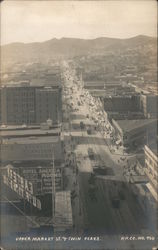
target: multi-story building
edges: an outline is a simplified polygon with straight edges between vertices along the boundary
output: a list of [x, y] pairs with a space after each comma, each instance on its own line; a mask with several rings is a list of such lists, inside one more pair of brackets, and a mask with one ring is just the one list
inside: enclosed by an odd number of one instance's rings
[[112, 120], [112, 123], [114, 128], [117, 135], [121, 140], [122, 144], [126, 147], [128, 147], [134, 149], [139, 146], [142, 146], [150, 140], [150, 141], [154, 139], [155, 135], [157, 132], [157, 119], [142, 119], [138, 120]]
[[141, 108], [143, 112], [145, 117], [148, 118], [154, 118], [158, 116], [158, 95], [142, 94], [140, 98], [141, 104]]
[[39, 124], [48, 120], [46, 119], [51, 119], [54, 124], [60, 122], [61, 118], [61, 89], [58, 85], [47, 88], [48, 87], [39, 86], [37, 87], [28, 85], [24, 86], [25, 85], [21, 85], [14, 87], [10, 86], [2, 87], [1, 93], [2, 119], [2, 124], [10, 125], [15, 124], [15, 125], [30, 124]]
[[85, 81], [84, 84], [84, 88], [89, 89], [104, 89], [105, 83], [105, 81], [95, 80], [96, 81], [92, 80], [94, 81]]
[[148, 187], [154, 198], [158, 201], [158, 168], [158, 157], [157, 144], [153, 144], [149, 146], [145, 145], [144, 149], [145, 155], [145, 172], [147, 175], [149, 179], [149, 182]]
[[[25, 198], [25, 214], [30, 213], [30, 205], [31, 207], [31, 213], [36, 215], [38, 209], [42, 216], [44, 212], [48, 216], [52, 215], [52, 194], [56, 191], [61, 191], [63, 187], [63, 139], [61, 135], [61, 131], [60, 126], [51, 126], [47, 128], [42, 126], [41, 127], [36, 125], [37, 126], [29, 126], [25, 127], [17, 126], [9, 126], [1, 128], [0, 159], [1, 165], [3, 166], [2, 171], [3, 180], [2, 185], [8, 188], [8, 192], [11, 197], [15, 197], [16, 192], [21, 199]], [[25, 188], [24, 182], [28, 184], [29, 190], [29, 195], [28, 192], [28, 187]]]
[[56, 164], [60, 164], [62, 161], [62, 142], [60, 136], [45, 136], [41, 135], [43, 136], [22, 137], [16, 138], [17, 137], [11, 138], [3, 139], [0, 147], [1, 156], [0, 159], [3, 164], [12, 162], [17, 161], [22, 161], [20, 162], [27, 161], [52, 161], [53, 159], [53, 154], [54, 156], [54, 160]]
[[24, 87], [26, 86], [13, 87], [7, 86], [8, 87], [3, 87], [1, 91], [2, 105], [2, 123], [5, 124], [34, 124], [36, 123], [35, 114], [35, 87], [29, 86]]
[[104, 108], [105, 112], [106, 111], [109, 121], [112, 121], [112, 119], [120, 120], [127, 119], [131, 120], [134, 119], [140, 119], [144, 118], [143, 112], [141, 111], [140, 106], [140, 96], [138, 95], [131, 94], [129, 95], [112, 95], [104, 96], [101, 98]]
[[54, 122], [52, 123], [57, 123], [60, 119], [60, 100], [59, 91], [50, 87], [46, 87], [48, 88], [38, 89], [37, 89], [35, 94], [36, 104], [36, 111], [35, 109], [36, 117], [36, 123], [40, 124], [41, 123], [47, 121], [47, 119], [50, 119]]
[[140, 97], [138, 95], [134, 95], [124, 96], [120, 95], [122, 96], [108, 96], [104, 97], [104, 108], [106, 111], [117, 112], [135, 112], [140, 110], [140, 106], [139, 103]]

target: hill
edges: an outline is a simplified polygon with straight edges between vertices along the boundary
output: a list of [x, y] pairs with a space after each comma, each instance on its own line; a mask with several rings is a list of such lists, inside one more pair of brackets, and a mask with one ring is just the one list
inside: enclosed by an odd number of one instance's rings
[[1, 57], [3, 62], [13, 61], [16, 62], [26, 62], [34, 60], [46, 60], [60, 58], [71, 58], [75, 56], [81, 56], [89, 54], [98, 53], [103, 53], [109, 50], [113, 50], [126, 48], [133, 49], [141, 45], [156, 45], [156, 38], [141, 35], [126, 39], [122, 39], [102, 37], [94, 39], [88, 39], [68, 38], [64, 38], [58, 39], [54, 38], [50, 40], [44, 42], [36, 43], [26, 43], [28, 44], [20, 43], [14, 43], [6, 45], [1, 46]]

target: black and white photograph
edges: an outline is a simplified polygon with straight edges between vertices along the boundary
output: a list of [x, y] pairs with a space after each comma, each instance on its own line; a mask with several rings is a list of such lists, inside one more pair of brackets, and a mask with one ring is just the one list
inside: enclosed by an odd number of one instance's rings
[[157, 0], [151, 0], [54, 0], [3, 0], [0, 4], [0, 161], [0, 250], [158, 250], [158, 129], [157, 40]]

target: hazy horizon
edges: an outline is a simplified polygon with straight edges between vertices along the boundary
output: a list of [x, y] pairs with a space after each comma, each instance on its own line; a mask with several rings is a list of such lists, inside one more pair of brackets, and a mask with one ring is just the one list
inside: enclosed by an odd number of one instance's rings
[[131, 39], [135, 37], [143, 36], [151, 38], [157, 38], [157, 36], [150, 36], [142, 34], [140, 34], [135, 36], [123, 38], [113, 37], [107, 37], [107, 36], [105, 37], [101, 36], [103, 37], [89, 38], [73, 37], [63, 37], [59, 38], [53, 37], [47, 40], [40, 41], [30, 42], [21, 42], [17, 41], [9, 43], [4, 44], [0, 45], [2, 46], [13, 44], [17, 44], [15, 43], [20, 44], [18, 43], [23, 44], [37, 43], [41, 43], [53, 40], [71, 39], [87, 40], [93, 40], [102, 38], [113, 39], [118, 39], [122, 40]]
[[157, 37], [157, 2], [154, 0], [139, 0], [135, 1], [131, 0], [125, 1], [126, 0], [96, 1], [23, 1], [13, 0], [11, 1], [7, 0], [1, 3], [1, 45], [6, 45], [12, 43], [25, 43], [42, 42], [50, 40], [54, 38], [58, 39], [65, 38], [94, 39], [101, 37], [115, 38], [122, 39], [126, 39], [140, 35], [153, 37]]

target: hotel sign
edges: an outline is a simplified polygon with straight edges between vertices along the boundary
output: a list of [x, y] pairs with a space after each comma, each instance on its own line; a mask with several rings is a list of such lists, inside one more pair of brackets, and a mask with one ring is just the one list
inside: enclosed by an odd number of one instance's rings
[[34, 194], [33, 190], [33, 186], [32, 182], [29, 181], [24, 178], [18, 174], [11, 168], [8, 167], [6, 175], [3, 175], [3, 182], [8, 186], [20, 196], [25, 199], [35, 207], [41, 210], [41, 201], [32, 194]]
[[[34, 193], [36, 193], [40, 195], [43, 194], [52, 193], [52, 182], [54, 181], [52, 167], [44, 167], [46, 168], [38, 167], [31, 168], [23, 167], [25, 168], [20, 168], [20, 172], [22, 176], [23, 176], [33, 184], [34, 188]], [[57, 191], [62, 190], [62, 169], [60, 168], [55, 168], [55, 187]]]

